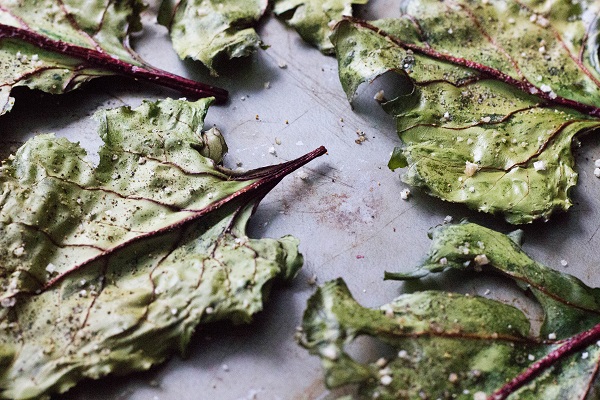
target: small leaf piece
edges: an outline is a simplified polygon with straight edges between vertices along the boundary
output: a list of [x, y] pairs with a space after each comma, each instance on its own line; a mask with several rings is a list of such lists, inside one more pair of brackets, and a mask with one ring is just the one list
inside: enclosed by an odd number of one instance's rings
[[100, 164], [95, 168], [85, 160], [85, 151], [76, 144], [48, 135], [37, 135], [1, 165], [0, 174], [0, 263], [3, 267], [0, 276], [0, 386], [2, 398], [29, 399], [46, 397], [52, 392], [64, 392], [82, 379], [147, 369], [162, 361], [177, 349], [184, 351], [198, 324], [221, 320], [249, 322], [253, 314], [261, 310], [263, 297], [275, 281], [292, 279], [302, 264], [296, 239], [288, 236], [278, 239], [250, 239], [245, 235], [246, 222], [262, 197], [287, 174], [326, 151], [322, 148], [294, 161], [241, 174], [216, 166], [226, 148], [219, 131], [200, 132], [211, 98], [192, 103], [172, 100], [144, 104], [135, 110], [125, 107], [96, 114], [105, 145], [100, 152]]
[[13, 87], [24, 86], [54, 94], [70, 91], [95, 77], [118, 74], [131, 77], [175, 89], [189, 96], [198, 97], [215, 96], [220, 103], [227, 99], [227, 91], [167, 73], [149, 66], [138, 57], [129, 46], [128, 39], [130, 33], [141, 29], [139, 14], [143, 7], [141, 1], [133, 0], [89, 3], [78, 0], [40, 0], [24, 2], [2, 2], [0, 9], [0, 41], [2, 45], [0, 52], [0, 115], [10, 111], [14, 102], [10, 95]]
[[[482, 269], [493, 268], [531, 290], [544, 309], [545, 319], [538, 337], [530, 337], [530, 323], [520, 310], [500, 302], [479, 297], [439, 291], [424, 291], [403, 295], [378, 309], [363, 308], [354, 300], [342, 280], [329, 282], [322, 286], [309, 301], [304, 317], [300, 343], [312, 353], [320, 356], [326, 373], [326, 382], [329, 388], [358, 383], [360, 394], [366, 398], [395, 399], [430, 398], [489, 399], [539, 399], [544, 398], [585, 399], [595, 385], [600, 359], [600, 348], [596, 343], [600, 337], [600, 291], [588, 287], [574, 277], [554, 271], [532, 260], [507, 236], [474, 224], [443, 225], [433, 230], [433, 243], [425, 263], [415, 275], [387, 274], [388, 278], [408, 279], [449, 268], [473, 271], [467, 264], [475, 264]], [[343, 349], [360, 335], [372, 336], [392, 347], [394, 355], [372, 363], [360, 363], [351, 358]]]
[[332, 27], [344, 17], [352, 15], [352, 6], [356, 4], [367, 4], [369, 0], [274, 0], [274, 13], [286, 21], [286, 23], [296, 29], [302, 38], [307, 42], [315, 46], [325, 54], [333, 54], [334, 50], [333, 46], [329, 38], [332, 32]]
[[202, 62], [210, 71], [212, 75], [217, 75], [214, 64], [221, 57], [229, 59], [247, 56], [256, 51], [262, 44], [261, 40], [253, 27], [264, 14], [268, 5], [268, 0], [232, 0], [215, 2], [207, 0], [163, 0], [157, 21], [169, 29], [174, 48], [181, 59], [190, 58]]
[[332, 37], [338, 58], [340, 78], [349, 99], [362, 82], [369, 81], [390, 70], [400, 74], [402, 82], [393, 91], [395, 98], [383, 105], [386, 111], [397, 118], [397, 131], [405, 147], [393, 156], [392, 167], [407, 161], [408, 166], [404, 179], [407, 183], [425, 188], [432, 195], [482, 211], [501, 214], [512, 224], [527, 223], [539, 218], [547, 220], [554, 211], [567, 209], [572, 205], [568, 192], [578, 179], [570, 146], [574, 136], [600, 127], [600, 71], [598, 67], [597, 18], [600, 8], [598, 1], [586, 0], [576, 5], [567, 0], [553, 1], [490, 1], [485, 4], [476, 4], [461, 0], [429, 1], [404, 2], [402, 18], [374, 21], [345, 20], [339, 25]]

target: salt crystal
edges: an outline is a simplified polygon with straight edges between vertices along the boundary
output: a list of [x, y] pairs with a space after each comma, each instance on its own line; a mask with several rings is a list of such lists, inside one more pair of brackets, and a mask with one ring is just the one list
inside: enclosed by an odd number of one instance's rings
[[320, 352], [322, 356], [331, 360], [336, 360], [340, 357], [339, 356], [338, 350], [336, 346], [332, 344], [331, 344], [320, 350]]
[[481, 255], [477, 255], [474, 259], [475, 264], [479, 266], [485, 265], [489, 264], [489, 260], [487, 256], [484, 254], [479, 254]]
[[465, 168], [465, 175], [469, 177], [473, 176], [477, 171], [479, 169], [479, 165], [475, 163], [469, 162], [471, 161], [466, 161]]
[[486, 400], [488, 397], [486, 393], [482, 391], [479, 391], [473, 394], [473, 400]]
[[546, 170], [547, 166], [545, 161], [544, 160], [534, 161], [533, 166], [535, 171], [542, 171]]
[[308, 178], [308, 174], [304, 169], [300, 169], [296, 174], [297, 177], [302, 180], [306, 180]]
[[381, 384], [385, 386], [389, 386], [392, 383], [393, 379], [390, 375], [383, 375], [380, 380]]
[[24, 247], [21, 245], [13, 250], [13, 254], [17, 257], [21, 257], [24, 253]]
[[7, 297], [9, 298], [4, 298], [0, 301], [0, 305], [4, 308], [8, 308], [13, 307], [16, 303], [16, 298], [12, 297]]
[[401, 190], [400, 196], [402, 200], [408, 200], [409, 197], [411, 192], [410, 191], [408, 188]]

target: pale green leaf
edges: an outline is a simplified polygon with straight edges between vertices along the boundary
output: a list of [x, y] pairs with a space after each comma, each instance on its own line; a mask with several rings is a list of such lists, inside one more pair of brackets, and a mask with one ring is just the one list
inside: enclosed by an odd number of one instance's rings
[[568, 192], [577, 179], [571, 147], [573, 136], [598, 128], [600, 124], [600, 72], [598, 68], [598, 23], [599, 3], [591, 0], [574, 3], [568, 0], [525, 2], [492, 0], [484, 4], [429, 0], [404, 2], [402, 18], [371, 22], [347, 20], [339, 25], [333, 37], [339, 64], [340, 80], [350, 99], [361, 82], [370, 81], [389, 70], [398, 73], [402, 82], [390, 91], [392, 99], [384, 103], [384, 109], [397, 118], [397, 130], [404, 147], [394, 155], [400, 159], [389, 164], [393, 167], [408, 163], [403, 180], [443, 199], [464, 204], [481, 211], [502, 214], [510, 223], [527, 223], [539, 218], [546, 219], [556, 210], [566, 210], [572, 205]]
[[[479, 268], [499, 271], [524, 287], [531, 289], [543, 308], [546, 318], [538, 336], [531, 336], [529, 320], [520, 310], [495, 300], [443, 291], [424, 291], [403, 295], [377, 309], [364, 308], [355, 301], [342, 280], [332, 281], [320, 287], [308, 303], [299, 340], [304, 347], [321, 358], [329, 388], [358, 383], [360, 398], [399, 399], [435, 398], [486, 399], [514, 378], [526, 376], [528, 368], [537, 368], [537, 373], [527, 377], [522, 384], [505, 390], [498, 398], [523, 399], [588, 399], [593, 389], [597, 387], [596, 376], [599, 364], [600, 348], [596, 343], [600, 335], [600, 292], [585, 285], [574, 277], [554, 271], [532, 260], [507, 236], [474, 224], [438, 226], [433, 232], [433, 244], [424, 265], [414, 275], [388, 274], [388, 278], [412, 279], [453, 267], [474, 274]], [[371, 362], [358, 362], [347, 353], [347, 346], [361, 335], [370, 336], [392, 347], [386, 358]], [[540, 360], [544, 367], [534, 366]]]
[[334, 50], [333, 46], [329, 38], [332, 32], [332, 27], [345, 16], [352, 16], [352, 5], [367, 4], [369, 0], [274, 0], [274, 13], [286, 21], [286, 23], [296, 29], [302, 38], [307, 42], [315, 46], [324, 53], [329, 54], [333, 54]]
[[191, 96], [204, 97], [214, 95], [222, 102], [228, 96], [225, 91], [182, 78], [154, 68], [142, 61], [129, 45], [129, 33], [141, 30], [140, 13], [144, 6], [140, 0], [107, 1], [60, 0], [37, 0], [33, 1], [0, 1], [0, 115], [10, 111], [15, 100], [9, 95], [14, 87], [22, 86], [55, 94], [72, 90], [95, 77], [118, 74], [129, 76], [177, 89]]
[[246, 222], [263, 196], [291, 171], [324, 152], [324, 148], [292, 162], [239, 174], [215, 165], [226, 149], [222, 136], [216, 130], [200, 131], [210, 100], [194, 102], [167, 100], [154, 103], [147, 102], [135, 110], [125, 107], [96, 114], [104, 143], [97, 168], [89, 164], [84, 150], [77, 145], [51, 135], [38, 135], [2, 164], [0, 171], [0, 352], [0, 389], [2, 398], [37, 399], [54, 392], [64, 392], [80, 380], [147, 369], [168, 357], [174, 350], [184, 351], [197, 325], [222, 320], [246, 324], [261, 307], [272, 283], [293, 278], [303, 262], [294, 238], [287, 236], [280, 239], [250, 239], [245, 234]]
[[220, 58], [229, 59], [248, 56], [257, 50], [263, 44], [253, 26], [263, 15], [268, 5], [268, 0], [229, 0], [223, 1], [201, 0], [163, 0], [159, 14], [159, 22], [169, 29], [173, 45], [180, 58], [190, 58], [200, 61], [210, 70], [212, 74], [216, 76], [215, 64]]

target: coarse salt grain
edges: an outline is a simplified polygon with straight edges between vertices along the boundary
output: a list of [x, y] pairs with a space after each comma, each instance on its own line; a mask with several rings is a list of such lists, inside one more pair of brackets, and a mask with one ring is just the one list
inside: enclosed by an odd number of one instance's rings
[[475, 264], [479, 266], [485, 265], [489, 264], [489, 260], [487, 256], [484, 254], [478, 254], [474, 259]]
[[487, 394], [484, 392], [480, 391], [473, 394], [473, 400], [486, 400], [487, 398]]
[[400, 196], [402, 200], [408, 200], [411, 192], [410, 191], [408, 188], [401, 190]]
[[545, 161], [544, 160], [534, 161], [533, 166], [535, 171], [542, 171], [546, 170], [547, 166]]
[[308, 177], [308, 176], [307, 172], [302, 169], [300, 169], [296, 174], [297, 177], [302, 180], [306, 180]]
[[385, 386], [389, 386], [392, 383], [393, 379], [390, 375], [383, 375], [380, 380], [381, 384]]
[[21, 257], [22, 256], [24, 252], [24, 248], [23, 246], [19, 246], [13, 250], [13, 254], [17, 257]]
[[465, 175], [469, 177], [473, 176], [477, 171], [479, 169], [479, 165], [477, 163], [469, 162], [471, 161], [466, 161], [465, 166]]

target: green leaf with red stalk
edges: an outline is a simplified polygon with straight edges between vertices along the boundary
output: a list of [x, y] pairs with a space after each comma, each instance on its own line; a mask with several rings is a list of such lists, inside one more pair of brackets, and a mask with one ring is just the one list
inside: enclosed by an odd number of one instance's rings
[[225, 90], [181, 77], [153, 67], [144, 62], [129, 46], [129, 33], [141, 29], [139, 14], [144, 7], [139, 0], [112, 1], [98, 2], [93, 4], [79, 0], [40, 0], [24, 2], [0, 2], [0, 115], [10, 111], [14, 102], [10, 94], [14, 87], [23, 86], [54, 94], [67, 92], [96, 77], [111, 75], [121, 75], [174, 89], [191, 98], [214, 97], [219, 102], [226, 101], [228, 94]]
[[573, 2], [569, 0], [543, 1], [492, 0], [480, 3], [464, 0], [413, 0], [402, 3], [402, 18], [369, 22], [347, 18], [338, 25], [332, 38], [338, 59], [340, 79], [348, 97], [352, 97], [360, 84], [393, 70], [400, 78], [397, 86], [380, 97], [386, 111], [396, 117], [398, 134], [403, 144], [393, 155], [390, 168], [407, 166], [404, 180], [444, 200], [461, 203], [478, 210], [502, 215], [507, 221], [517, 224], [548, 218], [555, 210], [566, 210], [572, 205], [568, 192], [578, 179], [571, 147], [574, 136], [600, 128], [599, 2], [591, 0]]
[[204, 117], [212, 98], [192, 102], [169, 100], [154, 103], [146, 102], [134, 110], [127, 107], [97, 113], [103, 145], [98, 167], [91, 166], [80, 146], [51, 135], [39, 135], [24, 144], [0, 169], [0, 397], [15, 399], [47, 398], [49, 394], [66, 391], [82, 379], [145, 370], [169, 357], [175, 350], [184, 351], [198, 325], [224, 320], [247, 324], [260, 309], [274, 282], [291, 280], [302, 265], [297, 239], [288, 236], [278, 239], [251, 239], [245, 233], [248, 220], [262, 198], [286, 175], [327, 151], [322, 147], [293, 161], [243, 173], [231, 171], [217, 165], [226, 150], [222, 135], [214, 129], [202, 133]]
[[[301, 345], [320, 357], [326, 373], [326, 384], [330, 387], [358, 384], [360, 395], [370, 399], [454, 398], [467, 400], [502, 399], [592, 399], [599, 386], [597, 380], [600, 360], [600, 289], [591, 288], [572, 276], [552, 270], [530, 259], [510, 237], [475, 224], [437, 226], [432, 232], [432, 246], [423, 265], [412, 274], [386, 273], [386, 279], [418, 279], [431, 273], [454, 269], [472, 273], [489, 270], [504, 275], [532, 293], [543, 309], [544, 321], [538, 333], [531, 336], [529, 320], [522, 311], [498, 301], [443, 291], [422, 291], [404, 295], [377, 309], [364, 308], [355, 301], [342, 280], [332, 281], [320, 287], [308, 303], [299, 340]], [[392, 347], [392, 356], [372, 362], [362, 363], [355, 360], [346, 352], [346, 346], [362, 335], [370, 336]]]

